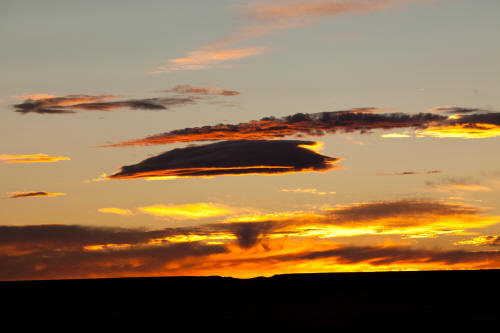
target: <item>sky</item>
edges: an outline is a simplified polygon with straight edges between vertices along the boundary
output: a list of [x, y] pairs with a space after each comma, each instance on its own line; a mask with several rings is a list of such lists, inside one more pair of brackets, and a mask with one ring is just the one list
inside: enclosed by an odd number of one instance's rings
[[495, 0], [386, 0], [160, 1], [76, 0], [16, 1], [0, 1], [0, 172], [0, 280], [25, 280], [146, 276], [220, 275], [244, 278], [289, 273], [500, 268], [500, 62], [500, 3]]

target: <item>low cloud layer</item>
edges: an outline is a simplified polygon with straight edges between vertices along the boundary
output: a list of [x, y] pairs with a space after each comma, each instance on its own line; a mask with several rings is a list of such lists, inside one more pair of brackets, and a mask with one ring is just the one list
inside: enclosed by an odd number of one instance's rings
[[62, 160], [70, 160], [70, 157], [58, 156], [50, 156], [46, 154], [40, 153], [39, 154], [27, 155], [18, 155], [0, 154], [0, 161], [3, 161], [4, 164], [25, 163], [49, 163], [58, 162]]
[[284, 140], [272, 141], [259, 140], [253, 141], [237, 140], [175, 149], [147, 159], [137, 164], [122, 167], [120, 171], [108, 177], [110, 179], [125, 179], [171, 177], [203, 177], [225, 175], [270, 174], [280, 174], [313, 171], [327, 171], [335, 168], [334, 164], [338, 159], [316, 153], [313, 149], [317, 143], [310, 141]]
[[280, 118], [268, 117], [259, 120], [236, 124], [225, 124], [181, 129], [154, 135], [141, 139], [132, 140], [103, 146], [105, 147], [142, 146], [165, 144], [181, 142], [229, 140], [254, 140], [280, 138], [288, 136], [321, 136], [338, 132], [343, 133], [349, 133], [358, 132], [362, 134], [370, 133], [374, 130], [388, 130], [406, 128], [415, 129], [420, 136], [469, 138], [479, 138], [500, 136], [500, 113], [484, 113], [448, 116], [431, 112], [414, 114], [396, 113], [378, 113], [379, 109], [373, 108], [362, 108], [343, 111], [324, 112], [309, 114], [301, 113]]
[[[327, 209], [311, 214], [284, 215], [280, 218], [269, 219], [264, 217], [245, 222], [230, 221], [194, 226], [150, 230], [135, 228], [96, 227], [77, 225], [46, 225], [0, 226], [0, 280], [41, 279], [176, 275], [209, 275], [253, 276], [287, 272], [362, 271], [397, 269], [447, 269], [500, 268], [500, 253], [495, 251], [478, 251], [448, 250], [417, 248], [405, 245], [372, 245], [368, 246], [340, 245], [327, 239], [341, 236], [398, 234], [404, 236], [406, 231], [417, 234], [483, 227], [500, 222], [499, 217], [484, 216], [480, 209], [462, 204], [417, 200], [398, 200], [355, 204]], [[496, 245], [499, 237], [487, 236], [474, 241]]]
[[62, 196], [67, 194], [65, 193], [51, 193], [43, 191], [32, 191], [28, 192], [13, 192], [9, 193], [8, 198], [14, 199], [17, 198], [26, 198], [43, 197], [47, 197]]

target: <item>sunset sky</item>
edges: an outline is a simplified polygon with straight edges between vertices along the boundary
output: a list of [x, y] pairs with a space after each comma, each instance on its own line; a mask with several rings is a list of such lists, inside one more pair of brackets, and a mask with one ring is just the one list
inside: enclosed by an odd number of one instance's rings
[[496, 0], [226, 0], [142, 1], [10, 0], [0, 2], [1, 77], [0, 96], [0, 280], [19, 280], [138, 276], [213, 275], [240, 277], [268, 276], [281, 273], [500, 268], [500, 3]]

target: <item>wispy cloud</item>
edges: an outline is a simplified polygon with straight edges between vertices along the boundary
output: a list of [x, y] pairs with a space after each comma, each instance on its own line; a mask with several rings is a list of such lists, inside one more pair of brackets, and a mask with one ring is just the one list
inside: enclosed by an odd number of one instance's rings
[[167, 110], [171, 108], [197, 103], [203, 99], [210, 99], [210, 103], [214, 97], [221, 97], [234, 96], [240, 93], [231, 89], [198, 87], [187, 85], [178, 85], [170, 89], [162, 90], [171, 96], [164, 96], [147, 98], [131, 99], [121, 99], [116, 95], [84, 95], [80, 94], [61, 96], [57, 96], [45, 94], [35, 94], [31, 95], [15, 96], [18, 99], [23, 99], [22, 103], [13, 105], [14, 111], [23, 114], [33, 113], [40, 114], [73, 114], [82, 111], [109, 111], [119, 109], [148, 110]]
[[70, 160], [70, 157], [58, 156], [50, 156], [46, 154], [40, 153], [39, 154], [25, 155], [18, 155], [0, 154], [0, 161], [3, 161], [4, 164], [23, 163], [50, 163], [57, 162], [63, 160]]
[[24, 198], [43, 197], [47, 197], [62, 196], [67, 194], [65, 193], [51, 193], [43, 191], [31, 191], [27, 192], [11, 192], [8, 194], [8, 198]]
[[320, 191], [316, 189], [309, 189], [298, 188], [294, 189], [282, 189], [281, 192], [298, 193], [305, 193], [309, 194], [320, 195], [334, 194], [337, 192], [331, 192], [333, 191], [328, 192], [324, 191]]
[[206, 177], [226, 175], [273, 174], [279, 174], [314, 171], [327, 171], [335, 168], [334, 164], [339, 159], [318, 154], [315, 150], [317, 143], [310, 141], [286, 140], [267, 141], [263, 140], [250, 141], [242, 140], [237, 140], [175, 149], [147, 159], [134, 165], [123, 166], [119, 172], [108, 176], [108, 179], [135, 179], [139, 178], [154, 179], [165, 179], [177, 177]]
[[170, 89], [164, 91], [169, 92], [185, 94], [203, 95], [224, 96], [235, 96], [241, 93], [238, 91], [223, 88], [203, 87], [187, 85], [178, 85]]
[[152, 72], [153, 74], [166, 73], [174, 71], [187, 70], [193, 70], [210, 68], [216, 65], [224, 62], [231, 61], [261, 54], [268, 50], [264, 47], [246, 47], [238, 48], [216, 49], [210, 47], [206, 47], [199, 50], [188, 52], [187, 57], [170, 59], [166, 65], [159, 66], [156, 70]]
[[197, 50], [188, 52], [185, 57], [168, 60], [165, 65], [157, 67], [153, 73], [166, 73], [179, 70], [189, 70], [210, 68], [218, 64], [261, 54], [268, 49], [263, 47], [235, 47], [235, 45], [251, 40], [278, 30], [294, 28], [307, 25], [321, 20], [348, 14], [357, 15], [380, 11], [404, 3], [421, 1], [423, 0], [383, 0], [361, 1], [333, 0], [315, 0], [311, 1], [282, 1], [274, 2], [254, 1], [239, 7], [236, 13], [245, 24], [226, 38], [214, 41]]
[[438, 191], [443, 192], [476, 192], [485, 191], [489, 192], [492, 191], [490, 188], [484, 185], [480, 184], [479, 180], [469, 177], [449, 177], [441, 179], [440, 181], [428, 181], [426, 184], [431, 187]]
[[400, 176], [413, 175], [432, 174], [439, 174], [442, 172], [439, 170], [431, 170], [423, 172], [409, 171], [398, 172], [390, 173], [378, 173], [375, 175], [380, 176]]

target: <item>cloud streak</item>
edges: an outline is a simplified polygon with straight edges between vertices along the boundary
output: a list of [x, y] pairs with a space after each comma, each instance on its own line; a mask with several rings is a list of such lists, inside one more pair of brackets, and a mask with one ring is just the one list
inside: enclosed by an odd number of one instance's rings
[[191, 70], [211, 68], [219, 64], [264, 53], [268, 49], [261, 47], [234, 47], [234, 45], [248, 41], [273, 32], [277, 30], [289, 29], [307, 25], [328, 18], [332, 18], [345, 14], [357, 15], [380, 11], [402, 3], [421, 1], [423, 0], [384, 0], [362, 1], [330, 0], [316, 0], [312, 1], [284, 1], [274, 2], [254, 1], [247, 5], [239, 7], [237, 14], [246, 24], [233, 33], [230, 37], [214, 41], [197, 50], [188, 52], [185, 57], [167, 60], [167, 64], [157, 67], [153, 74], [166, 73], [181, 70]]
[[14, 96], [18, 99], [23, 99], [22, 103], [13, 105], [14, 111], [23, 114], [33, 113], [38, 114], [73, 114], [82, 111], [110, 111], [118, 109], [147, 110], [158, 111], [191, 104], [195, 104], [201, 99], [233, 96], [241, 94], [237, 91], [221, 88], [212, 88], [198, 87], [187, 85], [179, 85], [163, 91], [164, 93], [176, 95], [137, 99], [118, 99], [119, 96], [113, 95], [84, 95], [80, 94], [61, 96], [57, 96], [45, 94], [38, 94], [19, 96]]
[[25, 198], [42, 197], [46, 197], [63, 196], [67, 194], [65, 193], [51, 193], [43, 191], [32, 191], [28, 192], [13, 192], [9, 193], [8, 198], [14, 199], [17, 198]]
[[52, 163], [57, 162], [63, 160], [70, 160], [70, 157], [58, 156], [50, 156], [46, 154], [40, 153], [39, 154], [27, 155], [18, 155], [0, 154], [0, 161], [3, 161], [4, 164], [25, 163]]
[[362, 134], [370, 133], [375, 130], [387, 130], [405, 128], [415, 129], [420, 136], [467, 138], [483, 138], [500, 136], [500, 113], [485, 113], [460, 116], [447, 116], [429, 112], [416, 114], [396, 113], [376, 113], [381, 109], [371, 108], [360, 108], [343, 111], [336, 111], [306, 114], [300, 113], [280, 118], [266, 117], [259, 120], [236, 124], [225, 124], [181, 129], [154, 135], [139, 139], [101, 146], [102, 147], [144, 146], [181, 142], [229, 140], [254, 140], [280, 138], [288, 136], [323, 136], [329, 134], [358, 132]]
[[308, 141], [286, 140], [273, 141], [259, 140], [253, 141], [237, 140], [175, 149], [147, 159], [136, 164], [122, 167], [120, 171], [109, 176], [108, 179], [135, 179], [142, 178], [151, 179], [179, 177], [207, 177], [225, 175], [273, 174], [279, 174], [314, 171], [327, 171], [335, 168], [334, 164], [338, 159], [322, 155], [315, 152], [316, 142]]

